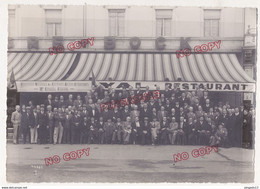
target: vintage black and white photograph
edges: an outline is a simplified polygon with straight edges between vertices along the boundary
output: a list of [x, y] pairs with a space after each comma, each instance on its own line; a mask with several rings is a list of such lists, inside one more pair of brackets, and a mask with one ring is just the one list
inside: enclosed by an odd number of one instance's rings
[[10, 183], [188, 183], [253, 183], [255, 179], [255, 134], [256, 84], [257, 8], [175, 6], [143, 5], [91, 5], [87, 4], [80, 5], [8, 4], [7, 88], [6, 137], [6, 181]]

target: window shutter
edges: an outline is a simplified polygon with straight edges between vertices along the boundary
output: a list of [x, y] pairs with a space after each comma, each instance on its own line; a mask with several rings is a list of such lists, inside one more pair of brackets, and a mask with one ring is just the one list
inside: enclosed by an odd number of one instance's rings
[[165, 19], [164, 22], [164, 28], [165, 30], [164, 35], [167, 36], [171, 36], [171, 19]]
[[124, 15], [120, 15], [123, 13], [119, 13], [118, 18], [118, 28], [119, 32], [118, 30], [118, 36], [124, 36], [125, 26], [124, 19]]
[[205, 37], [209, 37], [211, 35], [210, 31], [211, 25], [210, 20], [204, 20], [204, 33]]
[[61, 36], [61, 24], [55, 24], [55, 35], [57, 36]]
[[109, 20], [110, 26], [109, 25], [110, 29], [110, 36], [116, 36], [116, 17], [115, 16], [111, 16]]
[[219, 35], [219, 20], [212, 20], [211, 31], [211, 36], [216, 37], [220, 36]]
[[48, 36], [52, 37], [53, 35], [53, 24], [47, 24], [47, 36]]
[[161, 19], [157, 19], [156, 22], [156, 32], [157, 36], [163, 36], [163, 20]]

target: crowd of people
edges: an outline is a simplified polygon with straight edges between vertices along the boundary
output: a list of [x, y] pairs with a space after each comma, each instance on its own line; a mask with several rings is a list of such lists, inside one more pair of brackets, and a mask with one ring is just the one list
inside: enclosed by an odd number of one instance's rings
[[[100, 85], [94, 87], [83, 96], [69, 94], [66, 100], [63, 94], [56, 95], [48, 94], [44, 103], [37, 104], [37, 102], [28, 101], [16, 106], [16, 111], [12, 112], [11, 121], [14, 128], [13, 143], [17, 145], [20, 132], [22, 136], [23, 143], [40, 144], [109, 144], [171, 145], [217, 145], [225, 147], [242, 147], [252, 148], [254, 109], [247, 109], [242, 106], [238, 107], [231, 107], [228, 102], [224, 103], [223, 102], [213, 103], [208, 91], [199, 89], [192, 91], [182, 91], [178, 88], [171, 89], [167, 84], [164, 90], [157, 89], [157, 94], [155, 97], [148, 86], [145, 90], [141, 90], [139, 85], [135, 90], [131, 87], [118, 90], [111, 88], [106, 89]], [[119, 102], [123, 99], [124, 106], [114, 102]], [[134, 96], [139, 98], [130, 98]]]

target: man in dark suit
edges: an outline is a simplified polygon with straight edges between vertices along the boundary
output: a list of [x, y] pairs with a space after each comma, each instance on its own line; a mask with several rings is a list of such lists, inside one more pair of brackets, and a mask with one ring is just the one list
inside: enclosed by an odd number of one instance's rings
[[204, 120], [204, 118], [205, 117], [201, 116], [198, 121], [196, 126], [196, 130], [198, 134], [199, 145], [209, 145], [209, 140], [211, 128], [209, 126]]
[[172, 90], [170, 89], [168, 83], [167, 85], [166, 83], [165, 88], [164, 92], [163, 92], [166, 99], [170, 99], [172, 94]]
[[125, 106], [124, 110], [122, 111], [121, 116], [122, 118], [121, 119], [122, 121], [126, 121], [126, 118], [129, 117], [130, 117], [130, 113], [131, 113], [129, 110], [129, 106]]
[[211, 107], [212, 107], [209, 99], [207, 99], [206, 98], [205, 103], [206, 104], [202, 105], [203, 110], [207, 113], [208, 113]]
[[47, 113], [46, 111], [47, 119], [47, 127], [48, 133], [49, 143], [52, 144], [53, 144], [53, 138], [54, 130], [53, 115], [52, 109], [51, 105], [48, 105], [47, 108]]
[[109, 118], [112, 119], [112, 111], [108, 109], [108, 108], [107, 106], [101, 114], [103, 118], [104, 122], [108, 122], [107, 121]]
[[239, 110], [239, 109], [237, 106], [235, 109], [234, 118], [233, 131], [234, 138], [233, 143], [232, 145], [236, 147], [241, 147], [242, 145], [242, 130], [243, 120], [243, 116]]
[[38, 115], [38, 132], [40, 144], [46, 144], [47, 138], [47, 116], [45, 112], [44, 111], [44, 107], [41, 107], [40, 112]]
[[141, 121], [140, 123], [139, 118], [137, 115], [135, 118], [135, 121], [133, 122], [131, 126], [132, 126], [132, 129], [131, 136], [133, 144], [140, 144], [141, 142]]
[[180, 98], [179, 97], [180, 106], [184, 106], [185, 101], [188, 105], [189, 103], [189, 99], [185, 96], [187, 95], [183, 92]]
[[145, 117], [149, 117], [147, 118], [151, 117], [151, 109], [149, 109], [147, 103], [144, 103], [143, 108], [141, 108], [140, 113], [140, 119], [143, 123]]
[[52, 103], [52, 107], [55, 108], [59, 108], [59, 97], [57, 96], [55, 96], [54, 101]]
[[105, 139], [104, 132], [104, 124], [105, 124], [103, 120], [103, 117], [99, 117], [99, 121], [97, 122], [98, 136], [98, 144], [104, 144], [104, 137]]
[[163, 117], [160, 124], [161, 127], [159, 131], [160, 144], [163, 144], [164, 145], [169, 143], [168, 133], [167, 128], [169, 127], [169, 123], [166, 116], [163, 116]]
[[89, 123], [88, 138], [88, 144], [90, 144], [97, 143], [98, 135], [98, 130], [96, 122], [94, 118], [95, 117], [91, 117], [89, 122], [88, 125]]
[[144, 145], [149, 144], [151, 140], [151, 130], [150, 126], [149, 119], [150, 118], [146, 117], [145, 116], [144, 121], [141, 126], [141, 132], [142, 130], [141, 139], [141, 144]]
[[117, 106], [116, 108], [115, 106], [114, 111], [112, 111], [112, 118], [113, 122], [115, 122], [116, 123], [118, 118], [121, 118], [121, 112], [119, 112]]
[[29, 138], [29, 144], [30, 142], [30, 128], [32, 124], [32, 120], [31, 109], [30, 107], [26, 107], [26, 112], [21, 114], [21, 128], [23, 136], [23, 143], [26, 144], [27, 135]]
[[94, 104], [92, 99], [89, 99], [89, 102], [86, 108], [86, 109], [88, 112], [89, 118], [93, 117], [95, 121], [97, 121], [99, 117], [99, 112], [95, 105], [96, 104]]
[[88, 137], [90, 129], [87, 117], [83, 117], [83, 120], [82, 125], [81, 123], [79, 130], [80, 128], [80, 144], [86, 144], [88, 141]]
[[78, 140], [80, 136], [79, 137], [80, 133], [80, 129], [82, 125], [83, 119], [81, 115], [81, 113], [82, 112], [79, 111], [75, 112], [75, 114], [73, 118], [73, 123], [71, 129], [71, 144], [74, 144], [79, 143], [79, 140]]
[[73, 123], [72, 121], [73, 117], [72, 113], [67, 109], [65, 111], [64, 126], [63, 139], [63, 143], [68, 144], [70, 143], [71, 139], [71, 127]]

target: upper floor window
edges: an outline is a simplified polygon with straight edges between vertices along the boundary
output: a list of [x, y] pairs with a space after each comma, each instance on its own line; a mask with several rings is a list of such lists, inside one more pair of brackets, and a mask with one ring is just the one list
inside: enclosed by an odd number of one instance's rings
[[8, 17], [9, 15], [8, 20], [8, 33], [9, 37], [11, 37], [15, 36], [15, 9], [9, 9], [8, 12]]
[[54, 36], [60, 36], [61, 34], [61, 26], [62, 22], [61, 9], [47, 9], [45, 10], [46, 20], [47, 36], [51, 37]]
[[171, 36], [171, 30], [172, 14], [172, 10], [168, 10], [162, 9], [164, 10], [156, 10], [156, 35], [159, 36]]
[[219, 30], [220, 14], [220, 10], [210, 9], [206, 10], [204, 10], [204, 36], [207, 37], [218, 37], [219, 35]]
[[112, 36], [122, 36], [124, 35], [125, 25], [124, 21], [125, 17], [125, 10], [123, 9], [110, 9], [109, 12], [109, 35]]

